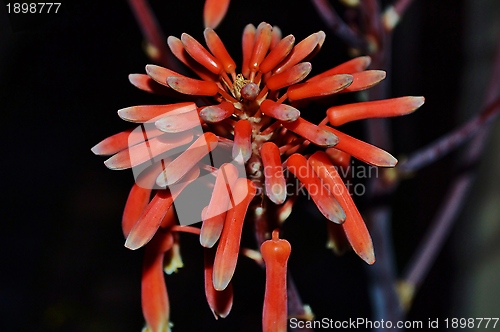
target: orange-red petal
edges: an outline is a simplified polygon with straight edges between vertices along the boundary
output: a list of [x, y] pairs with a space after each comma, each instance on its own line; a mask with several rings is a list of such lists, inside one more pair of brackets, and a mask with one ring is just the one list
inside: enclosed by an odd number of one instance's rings
[[147, 187], [143, 188], [136, 183], [135, 182], [130, 192], [123, 212], [122, 221], [122, 230], [125, 237], [127, 237], [134, 224], [137, 222], [143, 213], [149, 202], [151, 194], [152, 187]]
[[210, 202], [202, 214], [203, 223], [202, 224], [200, 236], [200, 242], [203, 247], [211, 248], [220, 237], [223, 227], [226, 214], [230, 206], [230, 192], [238, 177], [238, 170], [233, 164], [223, 164], [218, 171]]
[[204, 10], [203, 14], [204, 20], [204, 27], [215, 29], [220, 23], [223, 19], [228, 9], [231, 0], [206, 0], [204, 6]]
[[377, 84], [383, 80], [386, 76], [386, 72], [381, 70], [369, 70], [356, 73], [352, 73], [353, 81], [351, 85], [341, 92], [354, 92], [364, 90], [369, 88]]
[[353, 76], [346, 74], [341, 74], [339, 75], [335, 75], [330, 77], [326, 77], [309, 83], [309, 82], [289, 87], [287, 91], [287, 96], [290, 101], [294, 101], [309, 98], [319, 97], [326, 96], [339, 92], [351, 85], [353, 81]]
[[104, 163], [108, 168], [116, 170], [131, 168], [146, 162], [155, 162], [156, 157], [170, 150], [188, 143], [192, 140], [193, 134], [185, 132], [186, 133], [174, 134], [165, 134], [145, 141], [142, 137], [142, 143], [134, 145], [131, 144], [134, 142], [129, 141], [130, 148], [119, 152], [108, 159]]
[[120, 151], [124, 150], [128, 148], [129, 137], [133, 130], [127, 130], [122, 132], [118, 133], [106, 138], [91, 148], [92, 152], [97, 155], [111, 155]]
[[145, 122], [163, 115], [170, 114], [168, 115], [175, 114], [184, 113], [192, 110], [196, 110], [196, 105], [192, 102], [181, 102], [181, 103], [162, 105], [147, 105], [133, 106], [125, 108], [118, 110], [118, 114], [123, 120], [132, 122], [141, 123]]
[[290, 67], [283, 71], [270, 77], [266, 82], [266, 86], [271, 90], [277, 90], [297, 83], [303, 80], [310, 72], [312, 68], [311, 64], [308, 62], [303, 62]]
[[339, 141], [335, 148], [345, 152], [358, 159], [372, 165], [382, 167], [393, 167], [398, 163], [397, 159], [387, 152], [375, 146], [352, 137], [333, 128], [325, 126], [320, 126], [323, 128], [338, 136]]
[[163, 263], [164, 253], [172, 247], [173, 243], [172, 234], [167, 232], [160, 232], [158, 236], [146, 247], [145, 256], [143, 263], [141, 287], [141, 301], [143, 314], [149, 331], [154, 332], [163, 332], [169, 330], [169, 316], [170, 308], [163, 270]]
[[150, 200], [152, 189], [154, 187], [156, 178], [161, 171], [163, 166], [161, 162], [159, 162], [147, 169], [137, 176], [134, 184], [130, 192], [124, 208], [122, 219], [122, 228], [125, 238], [128, 236], [135, 223], [140, 219]]
[[273, 26], [272, 29], [272, 36], [270, 48], [272, 50], [279, 42], [282, 38], [282, 34], [281, 29], [277, 26]]
[[325, 38], [325, 33], [322, 31], [320, 31], [312, 34], [297, 44], [292, 50], [289, 54], [278, 66], [275, 70], [275, 73], [279, 73], [295, 65], [305, 59], [309, 55], [323, 42]]
[[284, 104], [280, 104], [276, 102], [269, 99], [265, 99], [261, 104], [260, 109], [264, 114], [279, 120], [282, 121], [293, 121], [297, 120], [300, 116], [300, 111], [294, 107]]
[[149, 76], [145, 74], [129, 74], [128, 78], [131, 84], [140, 89], [149, 93], [164, 95], [168, 95], [168, 96], [172, 95], [172, 91], [169, 87], [164, 85], [160, 85]]
[[155, 126], [159, 129], [164, 132], [171, 133], [178, 133], [183, 132], [196, 127], [201, 127], [202, 122], [198, 114], [197, 108], [195, 108], [186, 112], [182, 113], [173, 114], [169, 114], [159, 119], [155, 122]]
[[264, 242], [261, 246], [261, 251], [266, 267], [266, 283], [263, 310], [263, 316], [262, 320], [263, 328], [263, 332], [283, 332], [287, 331], [288, 322], [287, 297], [287, 262], [291, 252], [291, 245], [287, 240], [279, 239], [278, 232], [276, 229], [272, 234], [272, 239]]
[[252, 153], [252, 127], [251, 123], [247, 120], [239, 120], [234, 127], [234, 142], [232, 151], [232, 155], [233, 159], [237, 159], [241, 158], [244, 162], [248, 161]]
[[169, 191], [165, 190], [158, 190], [156, 194], [147, 207], [139, 220], [135, 223], [128, 236], [125, 243], [125, 247], [134, 250], [140, 248], [149, 242], [154, 236], [161, 224], [166, 214], [171, 207], [174, 201], [183, 190], [193, 181], [199, 176], [200, 172], [198, 168], [193, 168], [186, 177], [186, 180], [178, 185], [172, 186]]
[[170, 77], [185, 77], [185, 76], [169, 69], [160, 66], [147, 64], [145, 68], [146, 68], [146, 72], [148, 75], [150, 77], [155, 81], [161, 85], [169, 87], [167, 83], [167, 78]]
[[271, 142], [267, 142], [262, 145], [260, 152], [264, 170], [265, 186], [266, 194], [273, 203], [277, 204], [281, 204], [285, 201], [287, 192], [286, 189], [286, 183], [283, 172], [279, 149], [277, 145]]
[[186, 33], [181, 34], [181, 40], [186, 50], [191, 57], [200, 64], [211, 72], [216, 75], [220, 74], [223, 68], [217, 59], [211, 54], [194, 38]]
[[182, 153], [170, 163], [167, 166], [157, 179], [157, 185], [164, 187], [176, 183], [190, 170], [204, 157], [212, 151], [217, 146], [218, 142], [217, 136], [212, 133], [208, 132], [202, 135]]
[[321, 213], [329, 220], [339, 224], [343, 223], [346, 217], [345, 213], [339, 203], [326, 187], [325, 188], [320, 178], [315, 173], [313, 169], [304, 156], [298, 154], [294, 154], [287, 159], [286, 164], [287, 169], [294, 174], [305, 187]]
[[190, 95], [207, 96], [215, 96], [219, 92], [219, 88], [216, 82], [199, 80], [186, 77], [176, 77], [172, 76], [167, 78], [167, 82], [168, 86], [177, 91], [181, 93]]
[[353, 249], [363, 260], [369, 264], [375, 263], [375, 257], [371, 237], [361, 216], [348, 190], [334, 166], [330, 162], [328, 157], [325, 152], [318, 151], [311, 156], [308, 161], [312, 166], [315, 171], [339, 202], [346, 214], [346, 220], [342, 225], [346, 236]]
[[296, 121], [290, 122], [282, 122], [282, 125], [289, 130], [301, 136], [315, 144], [319, 146], [328, 147], [335, 146], [339, 141], [337, 136], [331, 132], [321, 127], [315, 125], [300, 117]]
[[249, 67], [252, 72], [258, 71], [260, 64], [267, 54], [271, 43], [272, 37], [272, 27], [269, 23], [261, 22], [257, 28], [255, 35], [255, 39], [253, 47], [252, 54], [249, 61]]
[[222, 65], [224, 69], [227, 73], [235, 73], [236, 64], [229, 54], [223, 43], [219, 37], [214, 30], [210, 28], [205, 28], [204, 34], [205, 40], [210, 51], [217, 59]]
[[143, 142], [148, 139], [152, 139], [152, 138], [165, 134], [149, 123], [148, 125], [142, 125], [133, 130], [129, 130], [118, 133], [107, 138], [102, 141], [93, 147], [91, 150], [94, 154], [99, 155], [111, 155]]
[[214, 315], [217, 320], [219, 317], [224, 318], [228, 315], [232, 307], [233, 301], [233, 289], [231, 281], [228, 286], [222, 291], [218, 291], [214, 288], [213, 283], [213, 266], [216, 252], [215, 248], [213, 249], [204, 249], [204, 266], [205, 288], [205, 293], [208, 304]]
[[245, 28], [243, 33], [242, 40], [242, 50], [243, 54], [242, 69], [242, 73], [245, 78], [250, 78], [250, 67], [249, 65], [252, 54], [255, 39], [255, 35], [256, 31], [255, 26], [249, 23]]
[[334, 165], [342, 168], [346, 168], [350, 166], [351, 157], [349, 154], [334, 147], [330, 148], [327, 148], [325, 151], [330, 160]]
[[290, 52], [294, 46], [295, 38], [293, 35], [289, 35], [282, 39], [281, 39], [265, 58], [260, 65], [259, 70], [264, 74], [272, 70], [282, 61], [283, 61]]
[[340, 74], [350, 74], [360, 72], [364, 70], [369, 66], [371, 62], [371, 58], [368, 56], [362, 56], [350, 60], [322, 73], [312, 77], [307, 82], [313, 82], [316, 80], [327, 77]]
[[168, 36], [167, 43], [170, 49], [176, 58], [183, 63], [197, 74], [201, 79], [208, 81], [218, 81], [218, 75], [212, 73], [208, 69], [201, 65], [190, 56], [184, 47], [183, 43], [180, 39], [173, 36]]
[[424, 97], [412, 97], [408, 96], [404, 97], [381, 100], [356, 103], [330, 107], [327, 111], [328, 121], [334, 126], [339, 126], [346, 123], [357, 120], [369, 118], [377, 118], [399, 116], [408, 114], [414, 111], [424, 104]]
[[219, 242], [213, 268], [213, 284], [215, 289], [221, 291], [227, 287], [234, 273], [236, 267], [240, 245], [241, 236], [243, 224], [248, 207], [256, 192], [254, 185], [249, 179], [241, 178], [236, 181], [232, 193], [234, 205], [228, 212], [225, 219], [224, 226]]
[[200, 118], [204, 121], [210, 123], [216, 123], [222, 121], [230, 116], [234, 113], [235, 109], [233, 103], [225, 101], [218, 105], [212, 105], [202, 108], [199, 113]]

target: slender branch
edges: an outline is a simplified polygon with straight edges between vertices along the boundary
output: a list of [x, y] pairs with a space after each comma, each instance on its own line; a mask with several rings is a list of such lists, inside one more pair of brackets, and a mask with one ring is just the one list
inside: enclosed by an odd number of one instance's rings
[[367, 50], [367, 42], [344, 22], [337, 13], [327, 0], [311, 0], [319, 15], [332, 32], [352, 47], [359, 48], [363, 50]]
[[[371, 224], [370, 232], [372, 237], [377, 259], [376, 263], [366, 268], [369, 277], [370, 283], [369, 291], [372, 304], [373, 315], [373, 319], [379, 321], [383, 320], [395, 322], [401, 320], [403, 316], [403, 311], [399, 299], [395, 290], [396, 272], [394, 252], [391, 233], [391, 212], [388, 206], [382, 205], [371, 209], [367, 217]], [[397, 329], [390, 329], [390, 331], [397, 331]]]
[[174, 60], [172, 54], [166, 45], [166, 38], [155, 16], [146, 0], [127, 0], [137, 21], [144, 37], [146, 41], [146, 52], [151, 59], [162, 65], [178, 71], [179, 69], [177, 64]]
[[476, 135], [479, 131], [483, 129], [492, 121], [497, 117], [500, 112], [500, 99], [498, 99], [483, 111], [468, 122], [440, 139], [432, 143], [428, 146], [414, 153], [404, 161], [402, 161], [398, 167], [398, 171], [405, 173], [415, 172], [426, 166], [433, 163], [446, 155]]
[[[365, 219], [370, 230], [372, 236], [377, 262], [366, 269], [369, 279], [369, 291], [374, 320], [397, 321], [403, 319], [404, 313], [395, 288], [397, 277], [396, 271], [395, 252], [392, 240], [391, 226], [392, 218], [390, 205], [385, 203], [383, 198], [387, 193], [387, 183], [381, 178], [376, 177], [369, 180], [369, 200], [373, 203], [368, 210]], [[379, 4], [377, 0], [366, 0], [360, 3], [361, 14], [365, 23], [365, 35], [371, 36], [373, 45], [372, 66], [378, 69], [390, 70], [391, 36], [382, 26]], [[391, 150], [390, 127], [387, 119], [371, 119], [366, 123], [369, 142], [385, 149]], [[388, 82], [384, 81], [369, 90], [370, 99], [385, 99], [388, 95]], [[377, 331], [384, 331], [387, 329], [380, 329]], [[398, 331], [398, 329], [391, 329], [391, 331]]]
[[[409, 263], [403, 276], [403, 283], [411, 286], [414, 292], [422, 282], [426, 276], [445, 240], [461, 208], [475, 176], [475, 169], [469, 167], [472, 165], [476, 165], [483, 153], [486, 144], [490, 126], [483, 126], [482, 130], [474, 138], [468, 147], [462, 159], [460, 164], [462, 168], [468, 170], [461, 174], [455, 179], [437, 216], [427, 234], [421, 244], [418, 248], [414, 257]], [[490, 81], [485, 98], [485, 104], [498, 105], [493, 108], [498, 108], [500, 89], [500, 38], [497, 42], [497, 51]]]
[[462, 206], [462, 203], [468, 192], [474, 178], [469, 172], [458, 177], [448, 192], [443, 204], [431, 226], [429, 231], [419, 245], [414, 256], [408, 264], [409, 266], [403, 275], [404, 282], [409, 284], [416, 288], [418, 288], [427, 274], [441, 249], [451, 229]]

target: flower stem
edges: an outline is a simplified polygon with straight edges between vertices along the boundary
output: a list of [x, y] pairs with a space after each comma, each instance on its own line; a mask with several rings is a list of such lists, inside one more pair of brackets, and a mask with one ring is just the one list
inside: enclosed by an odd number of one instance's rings
[[475, 136], [480, 130], [484, 130], [489, 124], [492, 121], [497, 117], [500, 112], [500, 99], [498, 99], [488, 107], [484, 111], [477, 115], [468, 122], [462, 126], [449, 133], [443, 137], [432, 143], [428, 146], [414, 153], [406, 160], [400, 163], [398, 170], [404, 173], [409, 173], [417, 171], [426, 166], [433, 163], [443, 157]]
[[326, 25], [329, 27], [332, 32], [351, 46], [357, 48], [364, 50], [367, 48], [367, 42], [344, 22], [337, 13], [327, 0], [311, 0], [319, 15]]
[[162, 30], [155, 16], [146, 0], [127, 0], [137, 21], [144, 37], [146, 41], [146, 52], [150, 58], [160, 64], [178, 72], [182, 73], [182, 69], [179, 68], [166, 44], [166, 39]]

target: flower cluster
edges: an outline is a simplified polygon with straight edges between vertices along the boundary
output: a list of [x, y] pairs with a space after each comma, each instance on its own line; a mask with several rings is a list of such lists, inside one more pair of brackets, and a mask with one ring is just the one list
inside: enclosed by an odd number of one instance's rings
[[[359, 91], [369, 88], [384, 79], [385, 71], [367, 70], [371, 59], [366, 56], [358, 57], [309, 78], [312, 66], [309, 60], [321, 48], [326, 34], [320, 30], [297, 43], [293, 35], [282, 37], [280, 29], [264, 22], [255, 27], [249, 23], [244, 30], [242, 40], [243, 60], [239, 69], [214, 29], [206, 28], [204, 32], [206, 47], [185, 32], [180, 38], [168, 37], [168, 45], [173, 54], [200, 78], [196, 79], [156, 65], [146, 65], [146, 74], [129, 75], [130, 82], [143, 91], [185, 97], [187, 101], [174, 104], [135, 106], [119, 110], [118, 115], [124, 120], [140, 124], [137, 129], [120, 133], [103, 140], [91, 150], [97, 155], [112, 155], [104, 164], [111, 169], [132, 169], [136, 178], [125, 207], [122, 226], [128, 248], [135, 249], [146, 246], [142, 282], [142, 306], [148, 332], [169, 330], [169, 304], [163, 271], [170, 273], [181, 266], [178, 232], [183, 231], [198, 234], [205, 251], [205, 290], [208, 303], [216, 318], [228, 315], [231, 308], [233, 296], [231, 280], [241, 252], [240, 242], [244, 221], [255, 223], [256, 236], [266, 268], [266, 292], [263, 308], [263, 331], [286, 331], [287, 310], [286, 291], [286, 265], [291, 249], [289, 242], [279, 238], [279, 228], [289, 215], [297, 197], [286, 190], [292, 182], [305, 188], [321, 213], [328, 219], [331, 244], [348, 243], [359, 257], [371, 265], [375, 260], [371, 237], [337, 168], [349, 165], [351, 156], [371, 165], [392, 168], [398, 161], [386, 151], [345, 134], [332, 127], [352, 121], [373, 117], [397, 116], [412, 112], [423, 104], [423, 97], [406, 97], [336, 106], [327, 109], [325, 118], [318, 126], [302, 118], [301, 112], [311, 101], [336, 94]], [[186, 192], [193, 188], [210, 193], [198, 199], [197, 206]], [[182, 200], [190, 202], [188, 208], [196, 217], [187, 217], [180, 212]], [[306, 156], [302, 154], [311, 143], [323, 149]], [[201, 227], [186, 226], [201, 221]]]

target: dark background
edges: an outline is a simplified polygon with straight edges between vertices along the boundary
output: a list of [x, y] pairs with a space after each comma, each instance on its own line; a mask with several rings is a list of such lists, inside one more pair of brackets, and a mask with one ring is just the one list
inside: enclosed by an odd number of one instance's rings
[[[125, 248], [120, 226], [121, 212], [133, 180], [131, 172], [109, 171], [102, 163], [105, 159], [92, 155], [90, 148], [107, 136], [131, 127], [116, 116], [116, 110], [133, 105], [171, 102], [135, 89], [127, 80], [128, 73], [143, 73], [148, 60], [141, 48], [142, 36], [126, 1], [65, 1], [57, 14], [7, 14], [4, 0], [0, 12], [0, 87], [2, 179], [1, 191], [2, 213], [0, 235], [0, 331], [139, 331], [143, 326], [140, 304], [140, 281], [142, 250], [133, 253]], [[394, 155], [401, 156], [425, 145], [456, 126], [459, 88], [463, 58], [463, 0], [418, 0], [412, 7], [395, 33], [392, 74], [388, 76], [392, 89], [391, 96], [425, 95], [427, 104], [414, 115], [394, 120]], [[364, 263], [352, 254], [338, 258], [325, 248], [326, 238], [323, 220], [304, 202], [299, 202], [291, 219], [287, 221], [286, 232], [293, 247], [290, 268], [304, 302], [310, 305], [318, 318], [327, 317], [339, 320], [371, 316]], [[185, 267], [167, 279], [171, 305], [171, 318], [177, 331], [259, 331], [265, 272], [248, 259], [241, 259], [234, 279], [235, 300], [232, 312], [225, 320], [215, 321], [204, 299], [201, 249], [195, 236], [183, 235], [181, 239]], [[266, 21], [281, 28], [284, 35], [293, 33], [299, 41], [317, 30], [325, 30], [327, 38], [323, 49], [313, 61], [313, 74], [348, 59], [345, 45], [328, 31], [308, 1], [289, 2], [256, 0], [251, 2], [232, 1], [227, 17], [217, 30], [229, 49], [235, 59], [241, 59], [240, 36], [245, 24]], [[435, 211], [451, 178], [455, 155], [451, 155], [403, 184], [391, 201], [394, 205], [394, 233], [398, 270], [404, 267]], [[447, 244], [417, 297], [408, 319], [425, 320], [449, 316], [455, 261], [451, 248]], [[185, 31], [202, 41], [202, 1], [152, 1], [152, 6], [166, 34], [178, 36]], [[361, 132], [359, 127], [349, 127], [354, 132]]]

